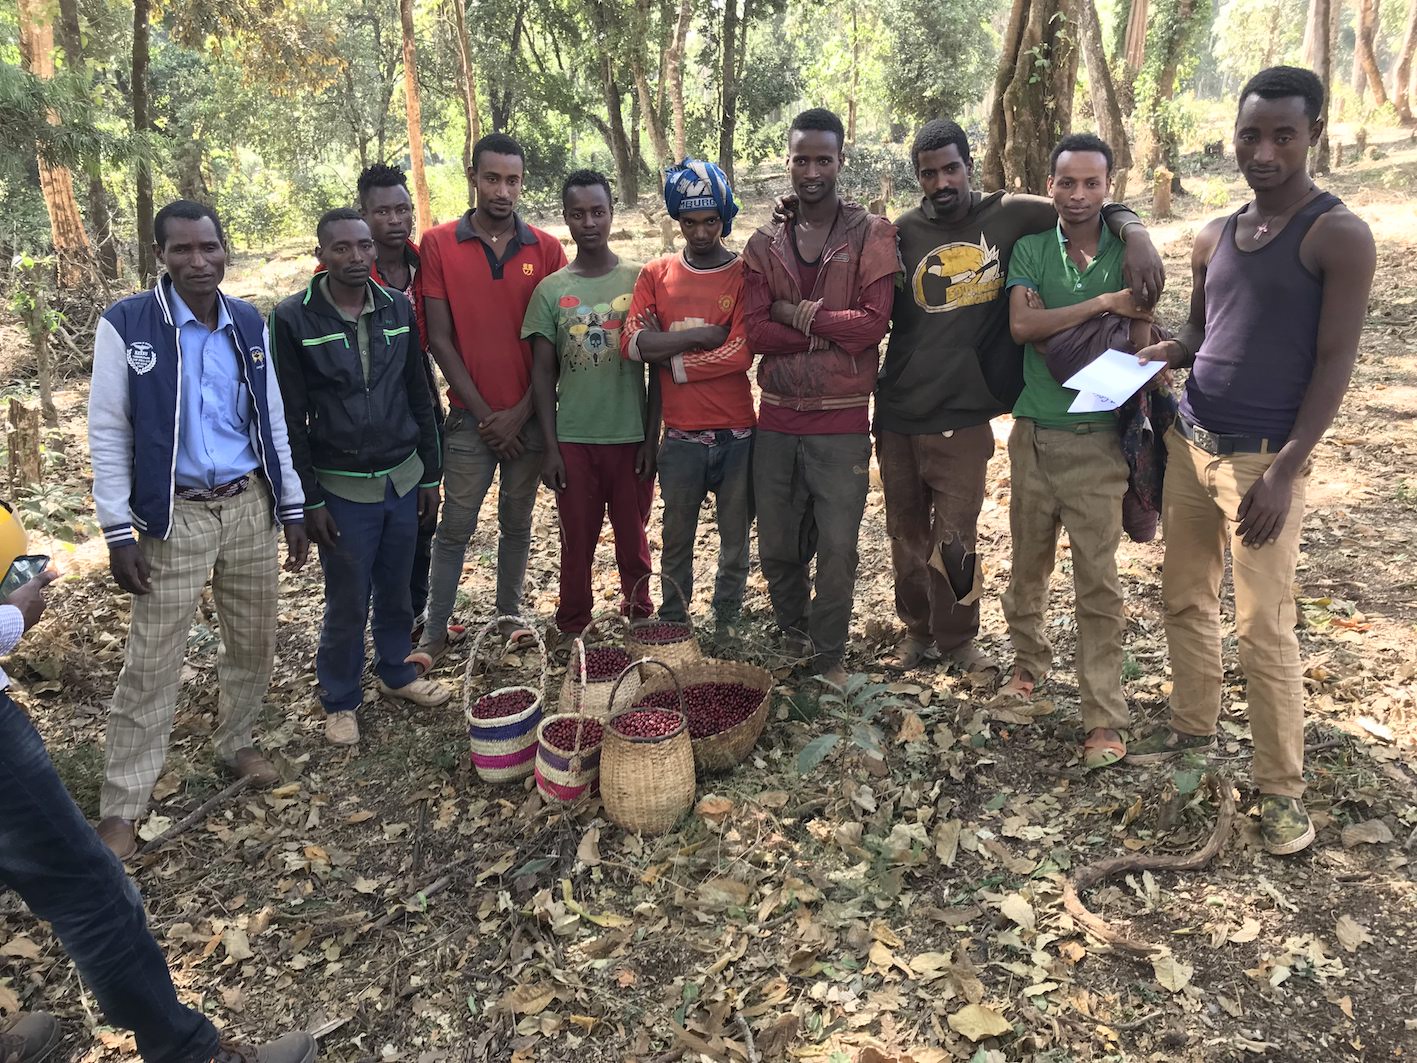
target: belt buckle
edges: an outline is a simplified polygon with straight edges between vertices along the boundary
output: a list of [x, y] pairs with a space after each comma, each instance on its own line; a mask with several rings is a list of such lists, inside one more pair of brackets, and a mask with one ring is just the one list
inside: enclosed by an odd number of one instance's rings
[[1202, 449], [1214, 455], [1220, 455], [1220, 440], [1215, 434], [1198, 425], [1192, 424], [1191, 427], [1194, 441]]

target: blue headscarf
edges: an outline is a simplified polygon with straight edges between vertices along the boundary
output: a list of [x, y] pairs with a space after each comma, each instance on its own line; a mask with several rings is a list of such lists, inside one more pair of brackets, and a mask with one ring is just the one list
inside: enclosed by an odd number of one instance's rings
[[726, 237], [731, 233], [733, 219], [739, 211], [726, 176], [720, 167], [711, 162], [687, 158], [669, 170], [664, 191], [667, 213], [677, 221], [684, 212], [715, 210], [723, 222], [722, 235]]

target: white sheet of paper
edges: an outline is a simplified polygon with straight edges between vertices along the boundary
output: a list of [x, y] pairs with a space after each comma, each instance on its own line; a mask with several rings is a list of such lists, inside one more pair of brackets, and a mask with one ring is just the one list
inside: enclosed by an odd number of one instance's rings
[[[1070, 408], [1070, 412], [1091, 412], [1102, 409], [1115, 409], [1146, 385], [1154, 376], [1165, 368], [1165, 361], [1156, 361], [1143, 365], [1133, 355], [1110, 347], [1093, 361], [1064, 382], [1064, 386], [1082, 392]], [[1085, 404], [1104, 400], [1111, 403], [1105, 406], [1094, 406]]]
[[1120, 404], [1106, 397], [1093, 392], [1081, 391], [1075, 398], [1069, 408], [1070, 413], [1110, 412], [1116, 409]]

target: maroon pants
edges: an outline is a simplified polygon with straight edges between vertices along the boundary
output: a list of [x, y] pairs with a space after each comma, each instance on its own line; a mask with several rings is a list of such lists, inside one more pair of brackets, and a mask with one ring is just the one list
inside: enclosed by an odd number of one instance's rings
[[560, 632], [579, 634], [592, 620], [593, 599], [592, 576], [595, 552], [607, 509], [614, 535], [616, 559], [622, 592], [621, 610], [637, 618], [653, 613], [647, 578], [634, 593], [635, 584], [652, 571], [646, 529], [653, 496], [653, 481], [643, 481], [634, 473], [638, 444], [585, 444], [561, 442], [559, 448], [565, 467], [566, 486], [557, 496], [561, 541], [560, 602], [554, 619]]

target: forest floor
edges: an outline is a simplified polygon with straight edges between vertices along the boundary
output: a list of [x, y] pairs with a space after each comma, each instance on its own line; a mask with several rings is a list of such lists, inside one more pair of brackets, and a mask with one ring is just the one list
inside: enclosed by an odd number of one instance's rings
[[[1197, 765], [1084, 773], [1079, 764], [1070, 560], [1062, 543], [1050, 615], [1059, 661], [1040, 699], [1026, 714], [993, 708], [986, 679], [931, 670], [884, 676], [877, 661], [897, 636], [881, 493], [873, 482], [865, 520], [850, 664], [901, 702], [875, 718], [886, 736], [883, 759], [843, 739], [814, 770], [799, 772], [799, 751], [816, 737], [853, 731], [869, 693], [836, 704], [774, 654], [765, 583], [755, 571], [740, 639], [703, 632], [712, 652], [764, 664], [778, 675], [771, 720], [751, 759], [732, 773], [698, 780], [698, 808], [664, 837], [630, 836], [592, 809], [547, 808], [529, 786], [486, 786], [470, 771], [465, 727], [457, 707], [408, 711], [371, 698], [361, 713], [364, 739], [353, 752], [325, 746], [312, 669], [322, 601], [318, 566], [282, 578], [281, 640], [260, 736], [286, 780], [272, 792], [238, 794], [132, 869], [184, 998], [234, 1034], [256, 1039], [296, 1026], [321, 1032], [323, 1059], [551, 1061], [798, 1060], [935, 1063], [941, 1060], [1381, 1060], [1417, 1054], [1417, 851], [1417, 580], [1417, 371], [1409, 349], [1417, 342], [1417, 147], [1404, 136], [1327, 181], [1378, 235], [1379, 269], [1355, 383], [1332, 431], [1317, 449], [1296, 585], [1309, 710], [1309, 804], [1320, 833], [1307, 853], [1278, 860], [1258, 847], [1244, 686], [1227, 626], [1225, 710], [1214, 769], [1238, 797], [1237, 828], [1204, 870], [1115, 876], [1082, 896], [1092, 910], [1164, 951], [1141, 962], [1088, 936], [1062, 905], [1066, 878], [1107, 857], [1190, 853], [1210, 835], [1218, 811]], [[43, 623], [5, 663], [64, 777], [88, 815], [96, 814], [106, 701], [120, 663], [129, 605], [108, 580], [100, 539], [53, 547], [68, 572]], [[10, 895], [0, 897], [0, 1009], [47, 1007], [65, 1019], [67, 1060], [132, 1058], [132, 1038], [105, 1026], [55, 938]], [[196, 616], [170, 755], [142, 835], [161, 834], [227, 785], [212, 757], [216, 629], [209, 598]], [[1160, 610], [1161, 543], [1124, 543], [1119, 560], [1128, 599], [1126, 690], [1139, 728], [1164, 718], [1169, 677]], [[86, 530], [85, 384], [76, 380], [58, 394], [63, 419], [39, 505], [46, 527]], [[1190, 241], [1204, 219], [1244, 198], [1227, 160], [1212, 160], [1206, 204], [1182, 197], [1181, 218], [1153, 229], [1169, 263], [1166, 316], [1184, 313]], [[999, 599], [1008, 573], [1006, 418], [983, 515], [984, 644], [1008, 662]], [[239, 255], [227, 289], [268, 301], [300, 284], [309, 262], [294, 244], [273, 256]], [[544, 493], [538, 502], [526, 610], [543, 623], [554, 611], [558, 546], [554, 509]], [[462, 615], [485, 612], [495, 557], [495, 524], [486, 522], [468, 552]], [[535, 660], [508, 655], [475, 688], [537, 680]], [[695, 605], [702, 617], [717, 545], [704, 519]], [[597, 589], [608, 610], [617, 592], [608, 532], [598, 557]], [[637, 258], [658, 254], [658, 233], [627, 217]], [[465, 649], [440, 674], [460, 686]]]

